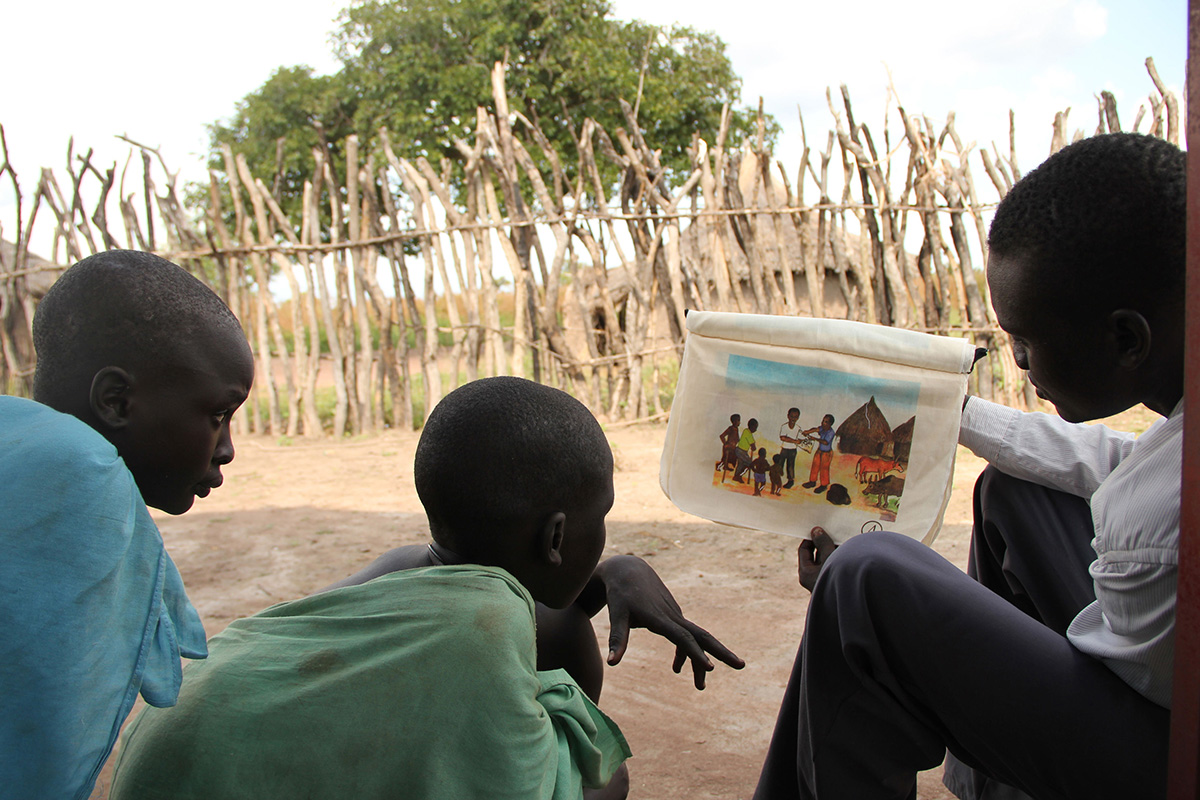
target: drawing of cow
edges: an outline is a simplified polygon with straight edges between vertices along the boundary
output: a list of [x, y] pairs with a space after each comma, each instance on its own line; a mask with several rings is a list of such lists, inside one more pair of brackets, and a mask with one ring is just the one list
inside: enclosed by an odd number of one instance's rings
[[898, 497], [902, 495], [904, 489], [905, 479], [894, 475], [889, 475], [881, 479], [873, 481], [863, 489], [863, 494], [867, 496], [875, 496], [877, 507], [886, 508], [890, 497]]
[[863, 484], [881, 480], [891, 472], [904, 472], [905, 464], [898, 460], [867, 456], [863, 456], [858, 461], [855, 468], [855, 477]]

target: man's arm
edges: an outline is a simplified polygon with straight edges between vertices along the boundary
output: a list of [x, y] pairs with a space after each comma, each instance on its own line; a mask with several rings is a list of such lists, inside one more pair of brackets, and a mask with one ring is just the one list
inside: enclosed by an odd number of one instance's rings
[[960, 427], [959, 442], [1007, 474], [1086, 498], [1091, 496], [1111, 471], [1128, 455], [1136, 440], [1136, 435], [1112, 430], [1102, 425], [1069, 423], [1059, 417], [1037, 412], [1023, 412], [972, 396], [965, 404]]

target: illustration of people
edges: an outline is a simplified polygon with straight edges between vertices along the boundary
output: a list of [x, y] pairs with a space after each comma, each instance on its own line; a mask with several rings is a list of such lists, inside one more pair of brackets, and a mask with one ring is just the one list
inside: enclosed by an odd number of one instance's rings
[[827, 413], [822, 419], [820, 426], [803, 431], [805, 436], [814, 437], [818, 443], [813, 455], [810, 471], [809, 480], [801, 485], [804, 489], [816, 486], [814, 493], [821, 494], [828, 488], [830, 481], [830, 465], [832, 461], [832, 447], [835, 433], [833, 429], [834, 417]]
[[746, 482], [742, 476], [751, 466], [755, 444], [754, 434], [758, 427], [758, 421], [752, 417], [748, 422], [738, 441], [735, 453], [737, 464], [734, 475], [734, 480], [742, 483]]
[[714, 468], [722, 470], [736, 466], [736, 451], [739, 438], [740, 415], [735, 413], [730, 416], [730, 425], [719, 436], [722, 446], [721, 457]]
[[780, 426], [779, 438], [781, 442], [781, 453], [784, 457], [786, 465], [786, 472], [787, 482], [781, 488], [792, 488], [794, 484], [794, 469], [797, 447], [803, 439], [803, 434], [798, 427], [798, 421], [800, 414], [800, 409], [793, 407], [787, 411], [787, 421]]
[[783, 484], [783, 476], [786, 459], [782, 452], [774, 455], [772, 459], [772, 463], [768, 471], [771, 483], [771, 494], [780, 496]]
[[752, 461], [751, 466], [754, 479], [754, 487], [753, 496], [760, 496], [766, 482], [766, 475], [770, 467], [770, 463], [766, 458], [766, 452], [765, 448], [759, 448], [757, 452], [758, 457]]

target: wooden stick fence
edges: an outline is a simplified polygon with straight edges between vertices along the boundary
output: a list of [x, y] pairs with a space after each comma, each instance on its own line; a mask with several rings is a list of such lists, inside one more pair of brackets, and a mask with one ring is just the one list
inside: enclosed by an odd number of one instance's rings
[[[29, 326], [37, 297], [57, 268], [27, 252], [39, 209], [54, 226], [50, 263], [118, 246], [152, 250], [183, 265], [211, 285], [242, 320], [257, 361], [255, 394], [240, 422], [242, 429], [285, 436], [371, 432], [386, 426], [413, 427], [450, 388], [483, 375], [516, 374], [566, 389], [612, 422], [654, 417], [668, 410], [689, 309], [840, 317], [970, 338], [994, 353], [972, 376], [973, 392], [1018, 406], [1034, 401], [990, 306], [977, 253], [986, 253], [986, 214], [995, 202], [981, 200], [971, 167], [978, 163], [999, 198], [1020, 178], [1012, 117], [1006, 150], [962, 142], [952, 113], [943, 126], [898, 105], [899, 126], [885, 118], [881, 148], [866, 123], [857, 122], [847, 87], [826, 95], [834, 123], [821, 151], [809, 147], [801, 117], [803, 151], [793, 179], [766, 147], [764, 132], [738, 148], [728, 146], [729, 109], [713, 142], [694, 139], [688, 175], [669, 175], [643, 134], [633, 108], [619, 100], [627, 125], [610, 133], [589, 118], [581, 123], [575, 153], [557, 153], [537, 125], [508, 107], [502, 66], [492, 72], [494, 109], [479, 109], [473, 139], [453, 142], [460, 159], [435, 164], [398, 157], [385, 130], [370, 153], [350, 136], [337, 163], [329, 150], [316, 149], [298, 210], [287, 213], [270, 177], [253, 175], [244, 157], [225, 147], [222, 172], [211, 171], [206, 204], [191, 216], [180, 199], [176, 178], [155, 149], [135, 143], [125, 167], [102, 169], [69, 147], [69, 192], [63, 193], [52, 171], [42, 170], [25, 219], [20, 185], [0, 129], [3, 165], [18, 200], [14, 245], [0, 250], [0, 389], [28, 394], [34, 362]], [[1178, 104], [1146, 60], [1156, 93], [1136, 116], [1153, 134], [1179, 140]], [[1115, 99], [1100, 94], [1097, 132], [1120, 129]], [[1066, 144], [1068, 110], [1056, 116], [1051, 151]], [[115, 183], [123, 236], [115, 235], [107, 211]], [[615, 165], [623, 179], [611, 198], [601, 165]], [[841, 166], [841, 195], [835, 201], [830, 176]], [[97, 198], [89, 218], [83, 197]]]

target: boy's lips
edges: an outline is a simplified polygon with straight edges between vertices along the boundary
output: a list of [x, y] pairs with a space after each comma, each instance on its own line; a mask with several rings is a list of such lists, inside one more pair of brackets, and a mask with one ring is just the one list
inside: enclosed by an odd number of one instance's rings
[[221, 486], [223, 482], [223, 477], [219, 472], [213, 477], [207, 478], [196, 486], [195, 495], [201, 498], [207, 497], [212, 490]]

